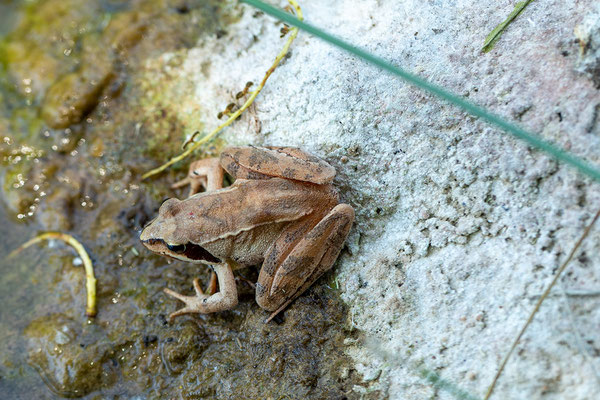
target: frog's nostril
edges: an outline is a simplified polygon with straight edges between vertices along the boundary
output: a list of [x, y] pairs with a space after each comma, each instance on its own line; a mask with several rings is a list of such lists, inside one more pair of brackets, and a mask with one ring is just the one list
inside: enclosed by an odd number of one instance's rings
[[150, 234], [147, 229], [148, 228], [149, 228], [156, 219], [156, 218], [145, 223], [141, 231], [140, 238], [142, 241], [148, 239]]

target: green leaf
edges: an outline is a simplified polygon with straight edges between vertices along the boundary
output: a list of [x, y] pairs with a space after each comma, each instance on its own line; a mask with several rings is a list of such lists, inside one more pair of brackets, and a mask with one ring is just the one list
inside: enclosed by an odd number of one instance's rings
[[523, 1], [517, 2], [513, 10], [505, 20], [494, 28], [488, 35], [485, 40], [482, 50], [485, 54], [493, 48], [495, 44], [499, 39], [501, 35], [506, 28], [533, 0], [527, 0]]

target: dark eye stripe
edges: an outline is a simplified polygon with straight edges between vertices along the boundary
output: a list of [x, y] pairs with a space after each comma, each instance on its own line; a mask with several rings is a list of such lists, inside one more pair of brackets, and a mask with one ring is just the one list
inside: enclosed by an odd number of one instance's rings
[[188, 243], [188, 245], [184, 255], [189, 258], [193, 260], [200, 260], [205, 261], [211, 263], [220, 263], [221, 260], [212, 255], [212, 254], [202, 247], [198, 245], [192, 243]]
[[171, 251], [177, 253], [181, 253], [185, 251], [186, 249], [186, 245], [182, 244], [177, 245], [173, 245], [167, 244], [167, 248]]

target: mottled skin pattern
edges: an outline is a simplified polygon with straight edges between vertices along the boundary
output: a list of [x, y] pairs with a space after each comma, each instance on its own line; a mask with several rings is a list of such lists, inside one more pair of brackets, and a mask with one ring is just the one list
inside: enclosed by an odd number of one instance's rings
[[[354, 211], [348, 204], [339, 204], [338, 194], [331, 184], [336, 171], [329, 164], [297, 148], [283, 147], [231, 147], [223, 152], [219, 161], [212, 159], [201, 160], [192, 164], [187, 178], [174, 186], [190, 183], [192, 196], [184, 200], [169, 199], [160, 207], [158, 216], [143, 230], [140, 239], [153, 252], [189, 262], [213, 264], [219, 283], [219, 293], [204, 295], [196, 278], [194, 282], [196, 296], [187, 296], [165, 289], [168, 294], [183, 301], [187, 306], [172, 314], [170, 318], [187, 313], [204, 313], [224, 310], [237, 305], [237, 294], [232, 269], [263, 263], [256, 286], [256, 302], [266, 310], [274, 312], [271, 317], [284, 308], [332, 266], [342, 247], [354, 219]], [[222, 188], [223, 168], [237, 180], [230, 187]], [[200, 187], [205, 187], [207, 192], [197, 193]]]
[[225, 170], [238, 179], [267, 179], [271, 177], [279, 177], [322, 185], [331, 183], [335, 175], [335, 169], [324, 161], [297, 148], [287, 147], [272, 147], [262, 148], [249, 146], [251, 147], [234, 147], [226, 149], [221, 156], [221, 164]]

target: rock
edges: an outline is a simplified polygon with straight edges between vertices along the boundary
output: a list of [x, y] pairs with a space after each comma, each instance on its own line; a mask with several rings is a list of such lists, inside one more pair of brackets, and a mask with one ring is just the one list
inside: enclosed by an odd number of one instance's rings
[[600, 5], [596, 5], [584, 18], [581, 24], [576, 26], [574, 32], [579, 42], [580, 50], [579, 59], [577, 63], [577, 70], [582, 73], [586, 74], [594, 83], [599, 90], [600, 88]]
[[108, 344], [105, 340], [98, 343], [86, 343], [91, 337], [85, 335], [81, 328], [81, 323], [68, 318], [62, 314], [53, 314], [35, 320], [26, 328], [25, 333], [29, 341], [29, 362], [40, 374], [51, 390], [63, 397], [80, 397], [107, 384], [112, 384], [116, 378], [115, 371], [115, 366], [111, 360]]
[[51, 86], [47, 93], [40, 113], [48, 125], [53, 128], [66, 128], [73, 124], [78, 123], [97, 105], [101, 94], [113, 75], [113, 67], [111, 61], [101, 56], [93, 63], [86, 63], [77, 71], [66, 75]]

